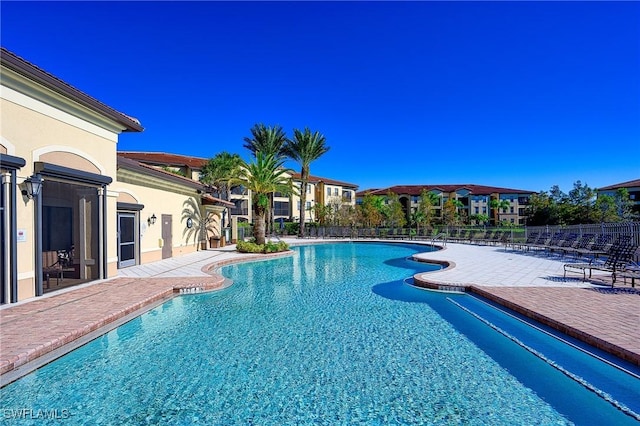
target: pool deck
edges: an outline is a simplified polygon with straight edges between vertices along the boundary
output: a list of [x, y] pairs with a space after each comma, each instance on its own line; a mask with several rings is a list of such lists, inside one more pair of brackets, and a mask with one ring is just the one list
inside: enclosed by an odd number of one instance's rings
[[[486, 297], [640, 366], [640, 291], [631, 287], [630, 282], [618, 281], [612, 290], [609, 276], [601, 272], [585, 283], [577, 273], [563, 279], [563, 264], [575, 260], [507, 249], [502, 246], [480, 246], [450, 243], [442, 251], [421, 253], [417, 258], [452, 263], [452, 268], [417, 275], [416, 280], [438, 285], [463, 287], [468, 291]], [[119, 270], [118, 277], [48, 293], [44, 296], [0, 307], [0, 386], [5, 384], [83, 343], [159, 304], [182, 293], [222, 289], [230, 283], [212, 270], [222, 265], [252, 259], [262, 259], [260, 255], [243, 255], [235, 252], [235, 245], [203, 251], [184, 256]], [[286, 241], [291, 244], [305, 244], [319, 242], [335, 242], [341, 240], [305, 240], [291, 239]]]

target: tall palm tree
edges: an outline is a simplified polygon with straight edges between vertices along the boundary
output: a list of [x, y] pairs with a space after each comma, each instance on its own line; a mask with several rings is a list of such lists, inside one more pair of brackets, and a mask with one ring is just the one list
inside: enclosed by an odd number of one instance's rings
[[279, 159], [272, 155], [265, 154], [257, 150], [256, 155], [255, 162], [251, 163], [244, 163], [240, 172], [239, 181], [248, 189], [252, 192], [252, 201], [254, 213], [254, 235], [257, 244], [264, 244], [266, 235], [265, 224], [266, 215], [270, 208], [269, 194], [276, 192], [291, 193], [293, 188], [289, 176], [292, 171], [283, 167], [283, 159]]
[[[232, 183], [239, 177], [240, 169], [243, 163], [241, 157], [237, 154], [232, 154], [225, 151], [219, 153], [208, 161], [201, 171], [200, 180], [204, 184], [215, 187], [218, 197], [226, 201], [230, 201]], [[231, 217], [229, 208], [227, 206], [227, 216], [230, 220]], [[226, 224], [222, 223], [223, 228]]]
[[[285, 146], [287, 142], [287, 137], [282, 127], [278, 125], [271, 126], [267, 126], [262, 123], [257, 123], [250, 130], [252, 136], [243, 138], [245, 143], [243, 146], [249, 150], [255, 158], [259, 151], [267, 155], [273, 155], [276, 159], [280, 159], [286, 157]], [[271, 232], [273, 224], [273, 202], [274, 194], [269, 194], [268, 225], [268, 231]]]
[[287, 156], [296, 161], [301, 165], [301, 178], [300, 201], [301, 205], [300, 214], [299, 237], [304, 237], [305, 229], [306, 198], [308, 182], [310, 174], [310, 164], [330, 150], [326, 143], [326, 138], [319, 132], [312, 132], [309, 128], [305, 127], [303, 131], [294, 128], [294, 137], [287, 142], [284, 151]]
[[245, 137], [244, 140], [245, 144], [243, 146], [252, 152], [253, 156], [256, 157], [257, 152], [261, 152], [267, 155], [271, 154], [277, 159], [284, 157], [286, 154], [284, 150], [287, 141], [287, 137], [282, 127], [278, 125], [270, 126], [266, 126], [261, 123], [257, 123], [250, 130], [252, 137]]

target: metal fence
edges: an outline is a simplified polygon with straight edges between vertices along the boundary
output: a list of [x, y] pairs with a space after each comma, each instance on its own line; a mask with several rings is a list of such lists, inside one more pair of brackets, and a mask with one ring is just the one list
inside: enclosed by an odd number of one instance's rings
[[562, 226], [557, 225], [551, 226], [526, 227], [527, 233], [534, 232], [547, 232], [553, 234], [557, 232], [576, 233], [579, 237], [585, 234], [591, 234], [598, 235], [603, 234], [612, 236], [615, 241], [620, 235], [630, 236], [633, 242], [636, 246], [640, 246], [640, 222], [626, 222], [624, 223], [612, 223], [590, 224], [586, 224]]
[[[421, 229], [377, 227], [365, 228], [359, 228], [347, 226], [317, 226], [311, 225], [307, 226], [305, 236], [312, 238], [365, 238], [398, 239], [414, 239], [429, 240], [443, 234], [447, 236], [458, 235], [463, 231], [481, 233], [500, 230], [507, 235], [510, 241], [524, 241], [531, 232], [556, 234], [556, 232], [575, 233], [580, 237], [584, 234], [602, 234], [611, 235], [615, 241], [620, 235], [630, 236], [635, 245], [640, 246], [640, 222], [627, 222], [625, 223], [612, 223], [586, 224], [562, 226], [558, 225], [519, 227], [466, 227], [442, 226]], [[238, 240], [244, 240], [252, 237], [252, 227], [238, 227]]]

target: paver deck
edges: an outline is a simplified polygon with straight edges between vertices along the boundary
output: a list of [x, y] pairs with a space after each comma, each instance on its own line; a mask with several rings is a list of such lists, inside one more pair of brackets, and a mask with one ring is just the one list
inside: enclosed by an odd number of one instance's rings
[[[500, 247], [449, 244], [445, 250], [420, 254], [421, 258], [454, 262], [456, 266], [446, 270], [421, 274], [421, 278], [432, 282], [473, 287], [474, 291], [562, 329], [640, 365], [640, 293], [626, 285], [627, 292], [605, 291], [606, 275], [599, 275], [591, 282], [583, 282], [575, 276], [564, 280], [562, 265], [568, 260], [505, 250]], [[81, 286], [0, 308], [0, 374], [12, 372], [76, 340], [129, 315], [137, 313], [178, 293], [180, 288], [196, 288], [213, 289], [225, 286], [223, 277], [209, 272], [212, 264], [220, 265], [245, 259], [258, 259], [259, 255], [241, 255], [235, 252], [233, 246], [223, 249], [202, 251], [186, 256], [120, 270], [118, 278]], [[292, 244], [315, 243], [319, 240], [287, 240]]]

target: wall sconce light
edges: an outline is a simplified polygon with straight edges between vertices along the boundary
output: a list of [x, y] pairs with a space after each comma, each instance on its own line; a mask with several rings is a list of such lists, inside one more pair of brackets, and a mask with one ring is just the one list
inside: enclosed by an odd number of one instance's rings
[[27, 196], [27, 198], [32, 199], [39, 195], [42, 187], [42, 181], [39, 176], [35, 175], [25, 179], [24, 182], [26, 189], [21, 191], [23, 195]]
[[152, 214], [152, 216], [148, 218], [148, 223], [149, 225], [153, 225], [155, 224], [157, 219], [155, 215], [156, 214]]

